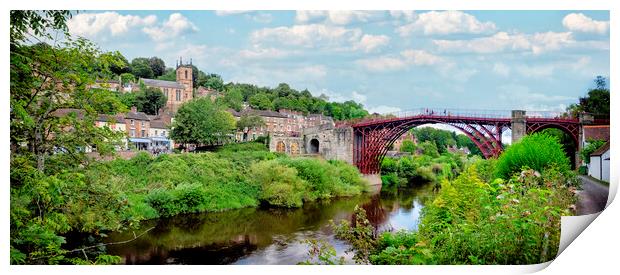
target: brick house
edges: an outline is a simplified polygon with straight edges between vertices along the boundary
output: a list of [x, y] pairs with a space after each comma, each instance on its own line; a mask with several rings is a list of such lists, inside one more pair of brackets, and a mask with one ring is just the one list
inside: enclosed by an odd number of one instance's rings
[[150, 123], [150, 119], [145, 113], [137, 111], [136, 107], [132, 107], [130, 111], [125, 114], [125, 119], [126, 130], [128, 135], [129, 143], [139, 150], [144, 150], [148, 149], [150, 142], [149, 138]]

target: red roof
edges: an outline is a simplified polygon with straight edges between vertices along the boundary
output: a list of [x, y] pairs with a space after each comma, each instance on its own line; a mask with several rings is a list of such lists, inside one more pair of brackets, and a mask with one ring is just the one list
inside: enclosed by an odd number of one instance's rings
[[587, 125], [583, 127], [583, 134], [585, 141], [594, 140], [602, 140], [609, 141], [610, 137], [610, 129], [609, 125]]

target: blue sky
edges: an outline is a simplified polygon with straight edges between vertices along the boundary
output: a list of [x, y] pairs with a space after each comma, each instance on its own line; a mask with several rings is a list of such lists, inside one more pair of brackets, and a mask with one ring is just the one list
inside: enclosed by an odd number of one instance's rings
[[353, 99], [364, 104], [369, 111], [382, 113], [426, 107], [497, 110], [523, 109], [530, 110], [561, 110], [586, 93], [596, 75], [609, 76], [609, 13], [605, 11], [82, 11], [69, 21], [70, 33], [92, 39], [104, 50], [118, 50], [128, 58], [159, 56], [172, 68], [180, 55], [185, 60], [192, 58], [194, 64], [205, 72], [221, 74], [225, 82], [242, 82], [271, 87], [285, 81], [297, 90], [307, 89], [316, 95], [325, 94], [333, 101]]

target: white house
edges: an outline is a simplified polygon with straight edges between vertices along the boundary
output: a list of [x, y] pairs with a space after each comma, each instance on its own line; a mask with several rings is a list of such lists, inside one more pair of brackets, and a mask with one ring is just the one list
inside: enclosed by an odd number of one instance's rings
[[590, 162], [588, 166], [588, 174], [593, 177], [600, 180], [608, 182], [610, 181], [610, 142], [607, 142], [600, 148], [594, 152], [590, 156]]

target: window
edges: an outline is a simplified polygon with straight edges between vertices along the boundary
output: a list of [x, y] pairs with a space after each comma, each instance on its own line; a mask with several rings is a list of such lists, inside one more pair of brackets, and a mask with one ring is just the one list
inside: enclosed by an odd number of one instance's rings
[[130, 125], [133, 126], [134, 126], [134, 120], [132, 120], [134, 119], [130, 120]]
[[185, 70], [185, 79], [188, 79], [188, 72], [189, 71]]
[[135, 130], [133, 129], [131, 130], [130, 131], [130, 135], [131, 137], [135, 137]]
[[165, 130], [161, 132], [161, 136], [165, 136], [166, 135], [166, 131]]
[[145, 137], [145, 130], [141, 130], [141, 137]]
[[165, 88], [164, 90], [164, 94], [166, 97], [167, 99], [168, 97], [168, 88]]
[[155, 136], [157, 136], [158, 132], [158, 130], [155, 130]]
[[141, 122], [141, 127], [144, 127], [145, 125], [144, 121]]
[[181, 101], [181, 91], [177, 89], [176, 92], [176, 101]]

